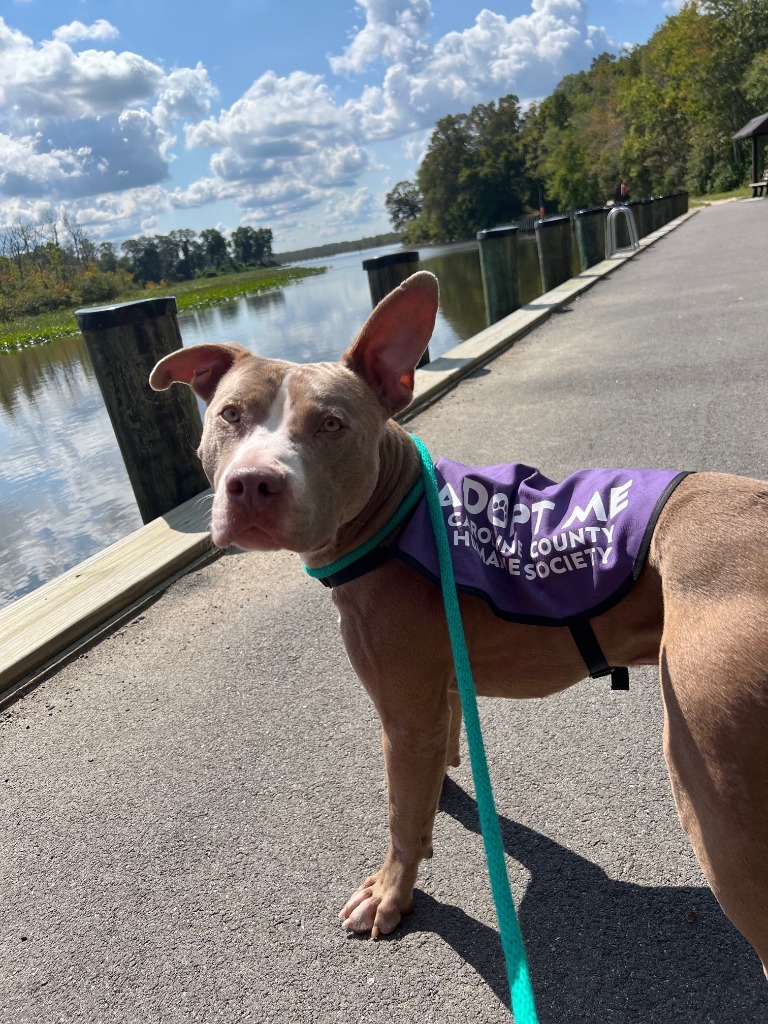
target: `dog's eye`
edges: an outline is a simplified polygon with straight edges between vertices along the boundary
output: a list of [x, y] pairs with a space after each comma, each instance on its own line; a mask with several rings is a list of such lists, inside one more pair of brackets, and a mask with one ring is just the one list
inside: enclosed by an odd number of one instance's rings
[[327, 416], [322, 423], [322, 430], [325, 432], [336, 432], [340, 430], [342, 426], [342, 424], [338, 417], [334, 416]]
[[219, 414], [222, 419], [231, 424], [235, 424], [240, 422], [240, 412], [238, 408], [232, 405], [223, 408]]

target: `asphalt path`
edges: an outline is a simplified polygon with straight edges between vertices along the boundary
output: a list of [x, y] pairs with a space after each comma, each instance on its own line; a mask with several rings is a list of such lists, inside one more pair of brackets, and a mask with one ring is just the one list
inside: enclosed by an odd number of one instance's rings
[[[0, 718], [0, 935], [0, 1020], [2, 1024], [196, 1022], [499, 1022], [509, 1020], [507, 988], [468, 765], [451, 772], [436, 822], [434, 859], [420, 870], [415, 911], [392, 937], [376, 942], [348, 936], [335, 915], [360, 880], [378, 866], [386, 848], [385, 786], [376, 714], [345, 659], [328, 593], [301, 572], [295, 555], [270, 555], [229, 555], [183, 579], [146, 611], [10, 707]], [[633, 670], [629, 693], [611, 693], [608, 680], [588, 681], [544, 702], [481, 701], [481, 714], [504, 840], [542, 1024], [766, 1024], [768, 989], [755, 955], [718, 909], [675, 816], [661, 752], [662, 711], [656, 674]], [[768, 203], [757, 199], [706, 209], [616, 271], [416, 419], [411, 425], [433, 452], [471, 463], [529, 462], [555, 478], [582, 466], [613, 465], [724, 470], [768, 479], [766, 322]]]

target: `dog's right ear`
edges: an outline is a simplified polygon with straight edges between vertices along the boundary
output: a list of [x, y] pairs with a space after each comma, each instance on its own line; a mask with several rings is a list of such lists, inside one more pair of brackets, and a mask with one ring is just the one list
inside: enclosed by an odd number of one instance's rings
[[418, 272], [407, 279], [379, 303], [369, 317], [354, 343], [342, 357], [342, 363], [364, 378], [377, 394], [382, 405], [390, 416], [404, 409], [412, 398], [414, 383], [414, 370], [433, 333], [439, 298], [437, 277], [428, 272]]
[[217, 344], [204, 344], [178, 350], [160, 360], [154, 368], [149, 379], [150, 386], [157, 391], [167, 390], [175, 382], [186, 383], [204, 402], [209, 403], [221, 379], [232, 367], [235, 363], [247, 357], [254, 358], [248, 350], [236, 343], [219, 343]]

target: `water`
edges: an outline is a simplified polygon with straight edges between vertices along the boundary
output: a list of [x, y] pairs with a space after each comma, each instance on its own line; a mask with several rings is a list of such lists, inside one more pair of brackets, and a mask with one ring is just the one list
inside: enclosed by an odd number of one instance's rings
[[[17, 352], [0, 354], [0, 607], [8, 604], [143, 525], [132, 492], [82, 337], [77, 337]], [[371, 301], [362, 260], [394, 249], [389, 247], [312, 262], [332, 268], [326, 274], [301, 281], [280, 290], [243, 298], [223, 306], [179, 316], [184, 344], [225, 340], [238, 341], [257, 354], [306, 361], [336, 359], [354, 337], [370, 311]], [[480, 270], [476, 243], [421, 249], [421, 267], [433, 271], [441, 282], [441, 309], [430, 349], [433, 358], [486, 327]], [[535, 246], [521, 246], [526, 255], [524, 302], [538, 294]]]
[[[280, 290], [244, 297], [237, 302], [179, 316], [179, 321], [185, 345], [211, 340], [239, 341], [257, 355], [286, 358], [298, 362], [336, 360], [353, 339], [372, 308], [366, 273], [362, 269], [362, 260], [399, 250], [397, 245], [361, 252], [347, 253], [335, 258], [309, 261], [301, 265], [330, 267], [326, 274], [302, 280]], [[474, 242], [421, 250], [420, 268], [430, 270], [439, 277], [441, 284], [441, 310], [430, 347], [431, 355], [438, 355], [486, 326], [477, 246]]]

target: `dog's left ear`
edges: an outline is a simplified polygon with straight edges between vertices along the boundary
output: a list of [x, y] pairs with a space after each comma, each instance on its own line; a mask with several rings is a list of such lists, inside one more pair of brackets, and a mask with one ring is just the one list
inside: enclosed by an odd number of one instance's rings
[[208, 343], [178, 350], [161, 359], [154, 368], [149, 379], [150, 386], [157, 391], [167, 390], [175, 382], [184, 383], [190, 386], [196, 394], [208, 404], [211, 400], [221, 379], [234, 365], [242, 360], [255, 358], [247, 349], [236, 343]]
[[414, 370], [433, 333], [439, 298], [438, 279], [431, 273], [422, 271], [412, 275], [378, 304], [366, 322], [357, 338], [342, 358], [342, 363], [361, 376], [375, 391], [388, 414], [393, 415], [406, 407], [412, 398], [414, 383]]

